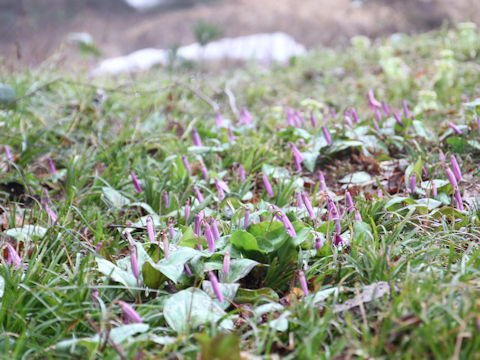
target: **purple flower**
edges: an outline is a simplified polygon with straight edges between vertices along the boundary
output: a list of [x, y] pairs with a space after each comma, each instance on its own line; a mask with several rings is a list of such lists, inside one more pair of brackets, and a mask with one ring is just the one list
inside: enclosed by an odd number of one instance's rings
[[221, 111], [217, 111], [216, 114], [216, 125], [217, 127], [221, 127], [223, 124], [223, 118], [221, 113], [219, 112]]
[[271, 198], [274, 196], [274, 193], [271, 185], [268, 178], [264, 173], [262, 176], [262, 178], [264, 185], [266, 191], [268, 196]]
[[135, 174], [131, 169], [130, 172], [130, 173], [133, 184], [137, 192], [140, 193], [142, 192], [142, 189], [139, 183]]
[[451, 129], [453, 129], [457, 134], [458, 135], [462, 135], [462, 132], [456, 125], [449, 121], [448, 123]]
[[245, 169], [243, 165], [241, 164], [238, 165], [239, 177], [241, 181], [245, 181], [246, 177]]
[[372, 108], [377, 108], [381, 107], [381, 103], [377, 100], [376, 100], [372, 89], [371, 88], [368, 92], [368, 97], [369, 103]]
[[302, 193], [301, 196], [304, 204], [311, 219], [313, 220], [315, 219], [315, 215], [310, 201], [305, 193]]
[[202, 146], [202, 144], [201, 139], [199, 134], [195, 128], [194, 126], [192, 129], [192, 139], [195, 146]]
[[334, 220], [335, 224], [336, 231], [339, 233], [341, 233], [341, 223], [339, 218], [338, 218]]
[[198, 238], [201, 234], [201, 216], [198, 214], [197, 213], [194, 217], [194, 233]]
[[101, 249], [103, 245], [103, 241], [101, 241], [97, 243], [96, 247], [95, 252], [98, 254]]
[[480, 133], [480, 116], [475, 117], [477, 118], [477, 124], [478, 130]]
[[146, 225], [148, 238], [150, 242], [154, 243], [155, 241], [155, 234], [153, 225], [153, 221], [151, 216], [148, 216], [146, 220]]
[[346, 206], [349, 211], [352, 211], [354, 208], [354, 204], [353, 200], [349, 191], [347, 190], [345, 194]]
[[376, 119], [374, 117], [373, 122], [374, 126], [376, 131], [379, 132], [380, 132], [380, 128], [378, 124]]
[[326, 182], [325, 184], [325, 179], [324, 175], [322, 171], [318, 171], [318, 175], [319, 183], [320, 183], [319, 187], [321, 191], [327, 191]]
[[295, 126], [296, 125], [295, 121], [296, 121], [293, 111], [290, 107], [287, 107], [287, 124], [291, 126]]
[[51, 175], [55, 175], [57, 174], [57, 170], [56, 169], [52, 159], [49, 156], [48, 161], [48, 163]]
[[462, 199], [461, 194], [458, 188], [455, 191], [455, 197], [457, 205], [457, 208], [461, 211], [465, 210], [464, 209], [463, 203]]
[[245, 208], [244, 221], [244, 229], [246, 230], [248, 228], [249, 224], [249, 219], [250, 211], [249, 207], [247, 207]]
[[358, 123], [359, 121], [357, 113], [355, 108], [352, 108], [351, 111], [351, 113], [354, 123]]
[[187, 225], [188, 220], [190, 216], [190, 200], [191, 199], [187, 198], [184, 208], [185, 225], [186, 223]]
[[296, 192], [297, 203], [297, 207], [300, 208], [301, 208], [303, 204], [303, 200], [302, 199], [301, 194], [300, 192]]
[[136, 323], [142, 323], [142, 319], [132, 306], [125, 302], [126, 301], [119, 300], [118, 302], [123, 312], [126, 319], [126, 322], [132, 321]]
[[437, 195], [437, 188], [435, 183], [432, 179], [432, 193], [433, 197], [436, 197]]
[[215, 241], [219, 239], [220, 237], [219, 231], [218, 228], [216, 221], [214, 217], [210, 217], [210, 223], [213, 237]]
[[410, 116], [410, 115], [407, 103], [405, 100], [402, 100], [402, 105], [404, 113], [405, 118], [409, 118]]
[[362, 218], [360, 213], [357, 208], [356, 210], [355, 208], [355, 215], [354, 219], [357, 221], [362, 221]]
[[228, 137], [230, 142], [233, 143], [235, 143], [236, 139], [232, 131], [231, 126], [229, 123], [227, 130]]
[[400, 116], [397, 111], [394, 111], [393, 114], [394, 117], [399, 126], [403, 127], [404, 125], [404, 124]]
[[331, 136], [330, 135], [326, 126], [324, 125], [323, 124], [322, 129], [323, 134], [328, 146], [331, 146], [332, 144]]
[[335, 108], [331, 107], [333, 108], [330, 108], [330, 113], [333, 120], [335, 120], [337, 116], [336, 113]]
[[228, 275], [230, 268], [230, 252], [228, 249], [225, 253], [223, 264], [223, 270], [225, 275]]
[[185, 155], [181, 155], [181, 156], [183, 163], [184, 166], [186, 170], [191, 177], [192, 173], [189, 162]]
[[12, 162], [14, 162], [14, 157], [11, 152], [9, 147], [6, 145], [4, 145], [4, 150], [7, 160], [7, 161]]
[[[311, 123], [313, 128], [316, 128], [317, 124], [316, 118], [315, 117], [313, 111], [310, 111], [310, 117]], [[479, 123], [480, 125], [480, 121], [479, 119]], [[479, 124], [479, 128], [480, 130], [480, 126]]]
[[169, 243], [167, 235], [164, 231], [162, 236], [163, 240], [163, 248], [165, 260], [168, 260], [169, 254]]
[[230, 190], [227, 184], [223, 181], [216, 178], [215, 177], [215, 182], [218, 193], [219, 199], [221, 202], [225, 197], [225, 192], [230, 194]]
[[298, 172], [301, 172], [302, 170], [301, 164], [303, 160], [303, 157], [298, 149], [293, 143], [289, 143], [290, 146], [293, 154], [295, 164]]
[[249, 125], [252, 123], [252, 119], [250, 114], [248, 110], [244, 107], [242, 110], [242, 112], [240, 122], [242, 124]]
[[293, 238], [295, 238], [297, 235], [292, 223], [290, 221], [287, 216], [281, 209], [274, 205], [272, 205], [274, 209], [280, 216], [281, 220], [283, 223], [286, 231], [288, 235], [289, 235]]
[[169, 196], [167, 191], [163, 190], [162, 192], [163, 194], [164, 203], [164, 207], [167, 211], [169, 207]]
[[339, 218], [339, 213], [337, 208], [333, 200], [329, 197], [327, 197], [327, 208], [329, 212], [331, 221], [332, 220], [338, 220]]
[[416, 173], [412, 173], [410, 177], [409, 182], [410, 189], [412, 196], [415, 192], [416, 184]]
[[184, 264], [184, 270], [186, 274], [188, 277], [192, 276], [192, 273], [188, 265], [189, 264]]
[[350, 117], [347, 115], [345, 115], [344, 119], [344, 123], [349, 126], [352, 126], [352, 122]]
[[99, 303], [98, 294], [98, 289], [96, 288], [95, 287], [92, 291], [91, 297], [92, 295], [92, 302], [97, 303]]
[[174, 234], [173, 222], [172, 218], [168, 218], [168, 225], [170, 237], [171, 240], [173, 240], [174, 236], [175, 232]]
[[203, 223], [205, 235], [207, 242], [208, 247], [211, 252], [214, 253], [215, 249], [215, 247], [213, 235], [210, 227], [208, 223], [209, 222], [204, 221]]
[[295, 111], [295, 118], [303, 125], [305, 125], [305, 120], [299, 111], [297, 111], [299, 110]]
[[9, 265], [15, 264], [14, 265], [15, 270], [17, 270], [21, 267], [22, 261], [21, 257], [18, 254], [16, 250], [13, 246], [8, 243], [5, 245], [7, 246], [8, 256], [7, 261]]
[[385, 115], [385, 116], [389, 116], [391, 112], [386, 102], [384, 101], [382, 101], [382, 108]]
[[198, 203], [202, 203], [204, 200], [203, 196], [200, 191], [196, 185], [193, 185], [193, 190], [196, 196], [198, 201], [200, 202]]
[[208, 180], [208, 171], [205, 165], [202, 162], [200, 169], [200, 170], [202, 174], [203, 179], [206, 181]]
[[139, 275], [138, 259], [137, 257], [136, 248], [134, 244], [132, 244], [129, 246], [130, 252], [130, 259], [132, 271], [136, 279], [138, 279]]
[[209, 279], [211, 283], [213, 290], [217, 298], [220, 303], [223, 303], [224, 301], [223, 295], [217, 278], [212, 271], [209, 271]]
[[422, 166], [422, 173], [425, 178], [428, 178], [428, 173], [425, 167], [426, 166]]
[[298, 276], [301, 287], [303, 292], [306, 297], [307, 295], [308, 297], [309, 293], [308, 287], [304, 272], [300, 270], [298, 273]]
[[378, 108], [375, 108], [375, 112], [374, 110], [375, 116], [376, 118], [379, 123], [381, 123], [382, 119], [382, 116]]
[[320, 237], [316, 237], [315, 242], [315, 248], [317, 252], [323, 245], [323, 243]]
[[450, 157], [450, 158], [452, 165], [453, 172], [457, 180], [460, 181], [462, 177], [461, 171], [455, 156], [452, 154]]
[[453, 188], [456, 189], [458, 188], [458, 184], [455, 176], [451, 170], [448, 166], [449, 165], [445, 165], [445, 169], [447, 177]]
[[52, 226], [55, 224], [58, 218], [58, 217], [54, 211], [46, 204], [45, 207], [46, 212], [48, 216], [50, 219]]
[[335, 233], [333, 240], [333, 245], [338, 246], [342, 245], [347, 245], [347, 243], [339, 233], [337, 233], [339, 232]]
[[439, 158], [442, 163], [445, 163], [445, 158], [444, 154], [440, 148], [439, 151]]

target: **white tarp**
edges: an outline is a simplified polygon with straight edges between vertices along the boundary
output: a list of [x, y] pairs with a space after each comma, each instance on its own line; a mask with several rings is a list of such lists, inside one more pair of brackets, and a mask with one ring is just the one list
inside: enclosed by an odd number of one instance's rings
[[[263, 61], [275, 61], [284, 62], [293, 56], [297, 56], [305, 54], [306, 50], [304, 46], [298, 43], [290, 36], [284, 33], [276, 32], [277, 33], [257, 34], [233, 38], [226, 38], [216, 41], [212, 41], [203, 47], [198, 43], [196, 43], [178, 48], [177, 55], [181, 58], [194, 61], [215, 61], [228, 59], [246, 61], [250, 60]], [[125, 56], [117, 57], [104, 60], [100, 64], [94, 71], [95, 74], [114, 74], [124, 72], [133, 72], [145, 70], [157, 64], [166, 65], [169, 57], [169, 50], [165, 50], [149, 48], [137, 51]]]

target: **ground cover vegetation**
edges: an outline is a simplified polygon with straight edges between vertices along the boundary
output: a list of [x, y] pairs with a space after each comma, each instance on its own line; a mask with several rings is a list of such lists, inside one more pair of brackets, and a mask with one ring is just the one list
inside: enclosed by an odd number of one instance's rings
[[294, 359], [377, 359], [476, 358], [480, 349], [479, 254], [479, 165], [480, 142], [479, 34], [472, 24], [464, 24], [415, 37], [400, 35], [374, 41], [356, 36], [348, 48], [320, 50], [285, 64], [254, 64], [217, 71], [202, 63], [201, 70], [173, 63], [172, 67], [113, 79], [89, 77], [85, 74], [65, 74], [49, 64], [35, 70], [0, 74], [1, 82], [12, 87], [17, 97], [4, 102], [0, 114], [2, 147], [0, 189], [1, 264], [0, 269], [1, 325], [0, 354], [9, 359], [82, 358], [129, 359], [178, 358], [227, 359], [284, 357]]

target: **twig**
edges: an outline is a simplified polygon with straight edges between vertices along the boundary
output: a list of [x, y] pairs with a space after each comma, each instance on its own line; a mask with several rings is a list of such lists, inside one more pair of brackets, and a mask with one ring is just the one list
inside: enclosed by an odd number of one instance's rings
[[234, 94], [232, 92], [228, 86], [227, 86], [224, 91], [227, 96], [229, 100], [229, 104], [232, 111], [237, 120], [240, 120], [240, 113], [236, 105], [236, 102]]
[[196, 88], [191, 85], [178, 80], [174, 84], [179, 85], [188, 89], [194, 93], [194, 94], [205, 102], [212, 107], [216, 113], [219, 109], [219, 105], [209, 97], [201, 92], [200, 90]]

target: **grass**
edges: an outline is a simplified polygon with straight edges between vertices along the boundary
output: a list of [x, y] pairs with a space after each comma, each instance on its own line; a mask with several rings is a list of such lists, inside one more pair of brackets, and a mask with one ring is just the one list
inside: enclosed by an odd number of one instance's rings
[[[480, 349], [479, 257], [478, 164], [480, 145], [477, 125], [479, 33], [467, 23], [454, 28], [412, 37], [401, 35], [373, 42], [357, 36], [347, 48], [319, 50], [285, 64], [249, 64], [242, 68], [194, 70], [178, 66], [123, 78], [90, 78], [85, 74], [65, 74], [53, 67], [0, 74], [0, 79], [13, 87], [20, 99], [0, 112], [1, 143], [8, 146], [14, 158], [1, 158], [0, 224], [2, 231], [0, 346], [3, 359], [89, 358], [175, 358], [232, 359], [280, 356], [293, 359], [382, 359], [475, 359]], [[368, 89], [402, 114], [403, 127], [380, 109], [379, 132], [374, 125], [375, 116], [367, 101]], [[461, 166], [462, 178], [458, 185], [464, 208], [459, 206], [437, 150], [443, 150], [449, 168], [453, 154]], [[214, 252], [208, 251], [207, 227], [213, 217], [219, 229]], [[295, 228], [296, 238], [288, 235], [272, 204], [278, 206]], [[119, 300], [132, 305], [143, 323], [129, 323]], [[303, 155], [302, 171], [297, 173], [290, 143], [295, 145]], [[305, 192], [315, 211], [312, 220], [296, 193]], [[300, 113], [297, 126], [287, 125], [287, 105]], [[225, 302], [219, 303], [209, 274], [217, 275]], [[202, 212], [209, 222], [195, 235], [195, 216]], [[148, 216], [154, 222], [156, 239], [151, 243], [145, 226]], [[350, 191], [361, 219], [345, 203], [345, 189]], [[230, 190], [222, 199], [213, 179], [223, 180]], [[269, 198], [261, 175], [267, 175], [275, 195]], [[193, 146], [192, 128], [198, 130], [203, 146]], [[298, 271], [305, 273], [309, 295], [305, 297]], [[242, 108], [250, 112], [253, 123], [243, 125]], [[321, 127], [325, 124], [334, 142], [328, 146]], [[135, 172], [142, 191], [137, 193], [129, 171]], [[8, 245], [21, 257], [18, 266], [9, 254]], [[231, 259], [230, 272], [223, 272], [228, 249]], [[322, 190], [317, 171], [324, 173], [327, 190]], [[223, 126], [216, 126], [216, 109], [223, 115]], [[405, 100], [413, 117], [404, 115], [401, 102]], [[350, 109], [355, 108], [360, 119], [354, 124]], [[197, 187], [205, 199], [199, 202], [193, 187]], [[459, 136], [448, 122], [454, 123], [463, 133]], [[315, 115], [317, 126], [310, 124], [310, 111]], [[208, 170], [208, 180], [203, 180], [202, 165]], [[246, 229], [244, 221], [247, 207], [250, 215]], [[236, 142], [227, 135], [229, 123]], [[240, 163], [245, 170], [246, 180], [241, 179]], [[191, 175], [180, 157], [186, 156]], [[415, 173], [414, 192], [408, 189]], [[168, 261], [164, 250], [169, 241]], [[438, 189], [433, 197], [432, 181]], [[187, 199], [191, 212], [185, 214]], [[135, 261], [140, 275], [135, 278]]]

